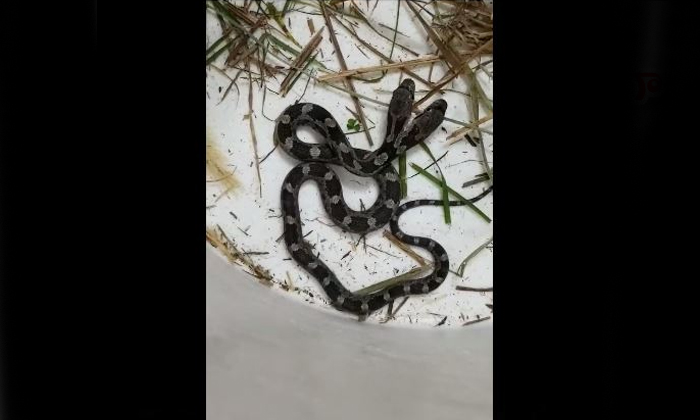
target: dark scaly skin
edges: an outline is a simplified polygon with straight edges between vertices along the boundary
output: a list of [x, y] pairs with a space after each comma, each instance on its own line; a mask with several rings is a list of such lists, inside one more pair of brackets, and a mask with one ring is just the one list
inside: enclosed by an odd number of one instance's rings
[[[435, 101], [409, 123], [414, 95], [414, 82], [406, 78], [394, 92], [389, 107], [386, 137], [379, 149], [373, 152], [352, 147], [337, 122], [328, 111], [315, 104], [301, 103], [290, 106], [278, 118], [275, 133], [276, 140], [287, 154], [303, 162], [289, 172], [282, 185], [281, 200], [285, 242], [293, 259], [318, 280], [330, 300], [337, 309], [361, 315], [367, 315], [381, 308], [397, 297], [429, 293], [443, 283], [449, 271], [449, 259], [443, 247], [431, 239], [407, 235], [398, 228], [398, 217], [409, 209], [425, 205], [443, 205], [441, 200], [416, 200], [399, 206], [400, 198], [399, 176], [390, 162], [399, 154], [423, 141], [442, 123], [447, 105], [443, 99]], [[323, 262], [313, 254], [311, 246], [303, 240], [298, 202], [298, 195], [301, 185], [309, 179], [318, 184], [326, 211], [333, 221], [344, 229], [355, 233], [364, 234], [380, 228], [389, 222], [392, 233], [403, 242], [426, 249], [431, 253], [435, 268], [429, 275], [365, 295], [352, 294]], [[356, 175], [375, 178], [379, 186], [378, 198], [369, 210], [357, 212], [348, 207], [343, 198], [342, 186], [329, 164], [340, 165]], [[304, 124], [323, 136], [325, 144], [311, 144], [301, 141], [296, 134], [296, 129]], [[489, 191], [469, 201], [475, 202], [486, 195]], [[464, 202], [450, 202], [451, 206], [464, 205]]]

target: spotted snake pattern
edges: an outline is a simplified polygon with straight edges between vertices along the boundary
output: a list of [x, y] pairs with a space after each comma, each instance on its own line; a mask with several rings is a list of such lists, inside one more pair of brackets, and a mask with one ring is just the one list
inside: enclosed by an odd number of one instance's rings
[[[409, 209], [427, 205], [444, 205], [441, 200], [418, 200], [399, 205], [401, 194], [398, 174], [391, 163], [394, 158], [427, 138], [443, 121], [447, 103], [443, 100], [436, 100], [409, 123], [414, 97], [415, 84], [412, 80], [406, 78], [394, 92], [389, 106], [387, 129], [384, 142], [379, 149], [371, 152], [351, 146], [340, 126], [330, 113], [319, 105], [308, 103], [297, 103], [285, 109], [277, 120], [275, 140], [287, 154], [301, 162], [289, 172], [282, 184], [281, 201], [285, 243], [290, 254], [297, 263], [318, 280], [333, 305], [340, 310], [360, 315], [367, 315], [383, 307], [393, 300], [402, 296], [426, 294], [436, 289], [444, 282], [449, 270], [449, 258], [444, 248], [432, 239], [407, 235], [400, 230], [398, 222], [401, 215]], [[392, 234], [404, 243], [426, 249], [431, 253], [434, 264], [434, 270], [425, 277], [404, 282], [372, 293], [360, 295], [349, 291], [321, 259], [313, 253], [312, 247], [303, 239], [302, 226], [298, 204], [298, 196], [302, 183], [312, 179], [318, 184], [325, 209], [331, 219], [344, 230], [364, 235], [389, 223]], [[372, 207], [364, 211], [356, 211], [348, 207], [343, 196], [342, 186], [337, 175], [329, 165], [339, 165], [358, 176], [373, 177], [379, 185], [379, 195]], [[299, 139], [295, 131], [302, 126], [307, 126], [321, 135], [326, 142], [319, 144], [306, 143]], [[476, 202], [487, 194], [488, 190], [469, 201]], [[450, 201], [451, 206], [465, 205], [460, 201]]]

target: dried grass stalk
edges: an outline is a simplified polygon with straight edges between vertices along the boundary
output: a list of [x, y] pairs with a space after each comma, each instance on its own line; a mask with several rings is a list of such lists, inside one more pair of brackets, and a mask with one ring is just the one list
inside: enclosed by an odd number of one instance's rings
[[291, 83], [305, 66], [305, 64], [309, 59], [320, 43], [323, 39], [322, 34], [322, 28], [314, 34], [310, 40], [297, 57], [290, 68], [287, 75], [280, 85], [280, 93], [282, 97], [285, 97], [291, 85]]
[[431, 55], [403, 62], [398, 62], [382, 65], [365, 67], [349, 70], [345, 70], [340, 72], [319, 77], [318, 80], [323, 82], [352, 76], [365, 73], [395, 69], [400, 69], [442, 61], [443, 57]]
[[427, 261], [422, 257], [416, 253], [406, 245], [398, 240], [392, 233], [388, 231], [384, 231], [383, 236], [390, 240], [393, 244], [402, 250], [411, 257], [418, 262], [420, 266], [427, 266], [432, 264]]
[[[331, 40], [335, 48], [337, 57], [342, 71], [347, 71], [347, 66], [343, 54], [334, 32], [333, 26], [323, 2], [320, 2], [321, 10], [325, 21], [328, 28]], [[367, 127], [367, 125], [363, 110], [358, 98], [355, 96], [351, 96], [361, 123], [363, 127]], [[351, 92], [356, 94], [356, 91], [350, 78], [344, 78], [344, 82], [346, 86]], [[365, 135], [370, 146], [374, 146], [369, 130], [365, 130]]]

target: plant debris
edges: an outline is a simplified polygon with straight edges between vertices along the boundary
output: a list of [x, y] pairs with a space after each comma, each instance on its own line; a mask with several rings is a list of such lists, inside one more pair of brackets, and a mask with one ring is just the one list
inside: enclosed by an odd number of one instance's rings
[[[207, 10], [217, 18], [222, 34], [206, 48], [206, 65], [226, 80], [215, 95], [220, 105], [233, 89], [241, 96], [240, 83], [248, 83], [248, 108], [246, 117], [253, 151], [251, 166], [255, 166], [259, 195], [262, 199], [261, 164], [276, 150], [276, 146], [260, 160], [255, 127], [253, 84], [263, 91], [261, 116], [273, 122], [265, 113], [266, 91], [280, 98], [302, 89], [297, 83], [302, 78], [303, 92], [295, 101], [300, 102], [312, 80], [315, 88], [336, 90], [348, 95], [354, 104], [353, 117], [347, 120], [347, 134], [363, 133], [369, 145], [373, 145], [371, 131], [377, 126], [365, 115], [364, 106], [371, 104], [386, 108], [389, 104], [366, 92], [358, 93], [356, 86], [379, 82], [388, 74], [403, 73], [425, 86], [418, 90], [413, 112], [419, 113], [423, 105], [438, 93], [455, 92], [466, 98], [469, 117], [465, 122], [446, 115], [445, 122], [459, 126], [442, 130], [448, 133], [448, 146], [460, 140], [473, 143], [484, 167], [482, 174], [464, 182], [463, 189], [486, 181], [488, 188], [480, 196], [490, 193], [493, 187], [493, 170], [487, 158], [482, 133], [492, 134], [486, 124], [493, 119], [492, 99], [488, 98], [476, 75], [492, 78], [493, 16], [491, 5], [483, 1], [439, 1], [397, 0], [393, 26], [376, 21], [372, 14], [379, 3], [333, 0], [326, 2], [292, 1], [278, 3], [245, 0], [231, 3], [227, 1], [207, 1]], [[398, 159], [402, 198], [408, 196], [407, 180], [416, 175], [424, 176], [440, 188], [445, 222], [451, 224], [450, 206], [446, 204], [450, 195], [464, 202], [487, 222], [492, 221], [486, 214], [450, 187], [438, 163], [447, 153], [436, 159], [426, 144], [421, 144], [433, 162], [425, 168], [410, 164], [417, 174], [407, 177], [408, 164], [405, 152]], [[268, 255], [268, 251], [246, 251], [226, 236], [219, 225], [216, 229], [207, 229], [207, 240], [227, 256], [231, 262], [242, 266], [262, 283], [274, 284], [271, 274], [255, 263], [250, 256]], [[220, 199], [236, 191], [241, 184], [211, 140], [207, 132], [207, 183], [223, 188], [214, 195], [214, 204], [208, 203], [207, 209], [212, 209]], [[373, 287], [400, 282], [422, 270], [431, 270], [432, 264], [393, 237], [388, 231], [383, 235], [418, 263], [419, 267], [364, 289], [359, 293], [370, 293]], [[375, 63], [349, 69], [338, 38], [342, 36], [351, 38], [352, 51], [344, 52], [376, 59]], [[318, 30], [310, 16], [305, 19], [309, 37], [291, 24], [297, 12], [322, 17], [325, 24]], [[399, 15], [408, 13], [419, 26], [418, 34], [399, 29]], [[477, 253], [490, 246], [490, 240], [477, 248], [462, 261], [456, 274], [463, 276], [466, 265]], [[412, 49], [411, 41], [420, 38], [427, 39], [431, 49], [420, 54]], [[407, 296], [395, 307], [391, 301], [384, 322], [391, 320], [406, 302]], [[338, 69], [333, 69], [332, 57], [324, 58], [324, 46], [332, 45]], [[287, 279], [279, 284], [283, 289], [298, 291], [287, 272]], [[365, 247], [395, 258], [400, 257], [365, 243]], [[462, 286], [456, 286], [458, 291], [493, 291]], [[466, 83], [466, 90], [451, 84], [456, 78]], [[439, 178], [426, 171], [432, 166], [436, 166]], [[368, 29], [373, 36], [360, 35], [360, 27]], [[267, 86], [271, 79], [279, 88], [276, 92]], [[248, 228], [235, 227], [248, 237]], [[444, 325], [449, 317], [445, 316], [436, 326]], [[444, 74], [432, 79], [443, 66]], [[377, 41], [386, 42], [386, 48], [377, 45]], [[484, 317], [463, 325], [489, 319]], [[235, 213], [229, 212], [234, 220], [239, 220]], [[340, 260], [351, 255], [349, 250]], [[404, 54], [394, 56], [395, 50]], [[328, 39], [322, 36], [327, 29]]]

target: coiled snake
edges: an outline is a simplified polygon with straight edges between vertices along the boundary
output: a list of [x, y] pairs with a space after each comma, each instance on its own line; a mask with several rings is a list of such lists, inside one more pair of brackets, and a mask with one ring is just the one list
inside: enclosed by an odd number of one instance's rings
[[[275, 131], [276, 141], [287, 154], [303, 162], [289, 172], [282, 184], [281, 199], [285, 243], [293, 259], [318, 280], [330, 300], [337, 309], [361, 315], [367, 315], [381, 308], [397, 297], [429, 293], [440, 286], [448, 274], [449, 258], [444, 248], [434, 240], [405, 234], [399, 229], [398, 220], [405, 211], [419, 206], [444, 204], [439, 200], [418, 200], [399, 205], [401, 194], [398, 174], [390, 162], [399, 154], [420, 143], [442, 123], [447, 106], [445, 100], [436, 100], [407, 125], [413, 104], [415, 84], [411, 79], [405, 79], [393, 93], [388, 112], [387, 130], [384, 142], [378, 150], [372, 152], [352, 147], [338, 123], [328, 111], [316, 104], [298, 103], [285, 109], [278, 119]], [[298, 194], [301, 186], [307, 179], [318, 183], [325, 209], [332, 220], [347, 231], [364, 234], [380, 228], [389, 222], [392, 234], [402, 242], [426, 249], [431, 253], [435, 269], [427, 276], [363, 295], [354, 294], [345, 287], [323, 261], [313, 254], [311, 246], [303, 240], [302, 227], [298, 203]], [[341, 184], [330, 164], [342, 166], [356, 175], [375, 178], [379, 186], [379, 196], [372, 207], [365, 211], [354, 211], [345, 203]], [[299, 126], [307, 126], [323, 136], [325, 143], [319, 144], [305, 143], [298, 138], [296, 131]], [[488, 190], [469, 201], [475, 202], [487, 194]], [[465, 205], [460, 201], [450, 201], [450, 206]]]

